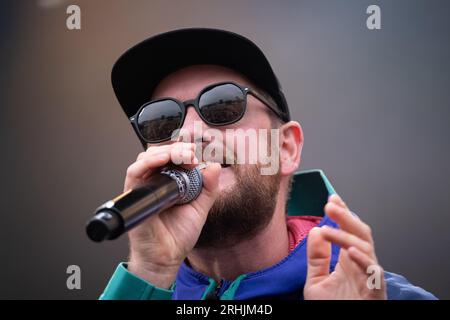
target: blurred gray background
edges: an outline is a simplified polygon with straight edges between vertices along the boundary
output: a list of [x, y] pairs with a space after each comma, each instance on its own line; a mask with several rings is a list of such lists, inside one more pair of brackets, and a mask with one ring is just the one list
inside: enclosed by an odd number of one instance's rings
[[[132, 45], [152, 35], [175, 28], [196, 26], [224, 28], [250, 37], [263, 49], [280, 79], [294, 118], [304, 127], [305, 139], [301, 169], [322, 168], [351, 208], [373, 227], [378, 257], [385, 269], [402, 274], [415, 284], [423, 287], [441, 298], [450, 299], [450, 240], [449, 225], [450, 155], [448, 139], [450, 132], [450, 24], [448, 18], [450, 1], [364, 1], [205, 1], [64, 1], [52, 0], [14, 1], [0, 1], [0, 93], [1, 167], [0, 298], [60, 299], [94, 299], [99, 296], [118, 263], [127, 259], [126, 237], [114, 242], [94, 244], [85, 237], [84, 225], [96, 207], [121, 191], [126, 167], [133, 162], [141, 147], [113, 94], [110, 82], [111, 67], [118, 56]], [[381, 6], [382, 30], [371, 31], [366, 28], [366, 9], [371, 3]], [[69, 31], [66, 27], [66, 8], [70, 3], [81, 6], [81, 30]], [[80, 265], [82, 290], [68, 290], [66, 286], [66, 267], [73, 264]]]

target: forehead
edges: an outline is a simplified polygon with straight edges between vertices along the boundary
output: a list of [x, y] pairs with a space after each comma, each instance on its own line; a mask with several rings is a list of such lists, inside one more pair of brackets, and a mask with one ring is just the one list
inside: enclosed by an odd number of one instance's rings
[[214, 65], [194, 65], [175, 71], [167, 76], [158, 84], [153, 93], [152, 99], [155, 99], [168, 96], [184, 100], [193, 98], [204, 88], [209, 85], [220, 82], [231, 81], [243, 85], [252, 86], [251, 82], [243, 75], [231, 69], [222, 66]]

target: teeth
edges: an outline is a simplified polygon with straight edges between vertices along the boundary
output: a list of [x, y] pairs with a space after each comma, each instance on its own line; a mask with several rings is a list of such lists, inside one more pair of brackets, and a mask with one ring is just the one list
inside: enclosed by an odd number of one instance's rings
[[[204, 161], [206, 162], [202, 162], [198, 165], [199, 169], [203, 169], [212, 163], [215, 163], [211, 161]], [[230, 164], [222, 163], [220, 163], [220, 164], [222, 168], [226, 168], [231, 166]]]
[[207, 163], [203, 163], [205, 162], [201, 163], [196, 167], [200, 170], [203, 170], [204, 169], [208, 166]]

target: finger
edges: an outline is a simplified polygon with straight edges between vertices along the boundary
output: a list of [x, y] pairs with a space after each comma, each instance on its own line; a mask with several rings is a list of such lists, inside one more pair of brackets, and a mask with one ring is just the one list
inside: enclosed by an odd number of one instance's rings
[[337, 223], [338, 223], [341, 229], [353, 234], [373, 244], [372, 232], [370, 227], [358, 218], [353, 215], [346, 206], [342, 208], [342, 204], [338, 204], [338, 200], [336, 200], [336, 197], [332, 196], [327, 204], [326, 204], [324, 209], [327, 215]]
[[307, 281], [311, 279], [323, 277], [329, 275], [330, 264], [331, 254], [331, 243], [324, 238], [322, 234], [322, 229], [315, 227], [309, 232], [307, 240], [307, 254], [308, 260]]
[[369, 267], [377, 265], [377, 262], [368, 255], [357, 248], [355, 247], [351, 247], [347, 250], [349, 258], [353, 261], [365, 272], [366, 272]]
[[155, 155], [161, 153], [169, 151], [172, 145], [163, 145], [159, 146], [152, 146], [146, 149], [148, 150], [145, 151], [140, 153], [138, 156], [137, 160], [141, 160], [142, 158], [147, 157], [151, 155]]
[[153, 155], [158, 154], [162, 152], [166, 152], [172, 150], [173, 148], [177, 148], [180, 150], [195, 150], [195, 144], [191, 143], [181, 142], [176, 142], [174, 143], [161, 145], [153, 146], [149, 147], [146, 151], [139, 154], [138, 159], [138, 160], [143, 157], [145, 157], [149, 155]]
[[347, 208], [347, 206], [346, 204], [338, 194], [334, 193], [328, 199], [329, 202], [331, 202], [335, 203], [340, 206], [344, 208]]
[[176, 165], [190, 169], [194, 167], [198, 164], [198, 160], [195, 155], [195, 145], [187, 143], [177, 143], [171, 145], [154, 147], [154, 150], [141, 153], [138, 157], [138, 161], [146, 159], [150, 159], [159, 156], [160, 154], [167, 153], [170, 157], [170, 162]]
[[150, 157], [144, 158], [135, 162], [127, 168], [127, 172], [126, 174], [127, 178], [132, 179], [143, 179], [144, 175], [153, 169], [160, 167], [169, 162], [170, 158], [169, 153], [165, 152], [167, 153], [163, 153]]
[[350, 233], [343, 230], [337, 229], [332, 228], [327, 226], [324, 226], [322, 231], [323, 237], [327, 240], [340, 246], [346, 249], [353, 246], [364, 252], [368, 254], [373, 255], [373, 249], [372, 244]]
[[195, 153], [196, 148], [194, 144], [187, 145], [182, 143], [178, 143], [174, 145], [174, 147], [170, 150], [171, 160], [175, 165], [183, 165], [181, 164], [190, 165], [194, 165], [198, 164], [198, 160]]
[[[384, 271], [382, 267], [378, 263], [377, 261], [372, 259], [367, 255], [355, 247], [351, 247], [348, 251], [349, 258], [367, 275], [370, 275], [373, 281], [377, 284], [377, 279], [372, 276], [377, 276], [380, 278], [378, 279], [380, 286], [378, 289], [385, 290]], [[377, 288], [376, 286], [372, 288]]]

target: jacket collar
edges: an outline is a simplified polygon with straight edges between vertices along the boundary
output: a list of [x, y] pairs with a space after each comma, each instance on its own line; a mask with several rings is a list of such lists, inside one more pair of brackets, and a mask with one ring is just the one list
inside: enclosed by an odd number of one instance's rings
[[[173, 299], [203, 299], [207, 298], [228, 299], [245, 299], [269, 297], [290, 298], [302, 298], [303, 287], [306, 280], [307, 266], [306, 246], [307, 236], [282, 261], [268, 268], [255, 272], [241, 275], [233, 281], [224, 280], [219, 284], [213, 279], [192, 269], [185, 262], [181, 266], [177, 276]], [[321, 170], [309, 170], [299, 172], [295, 174], [288, 205], [287, 214], [291, 216], [306, 215], [311, 215], [323, 217], [318, 227], [326, 225], [337, 228], [337, 224], [324, 214], [323, 209], [329, 196], [335, 192], [329, 181]], [[332, 245], [331, 271], [337, 263], [339, 252], [339, 246]]]

